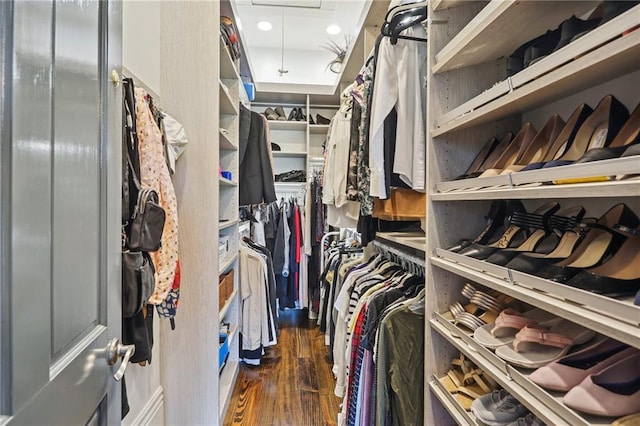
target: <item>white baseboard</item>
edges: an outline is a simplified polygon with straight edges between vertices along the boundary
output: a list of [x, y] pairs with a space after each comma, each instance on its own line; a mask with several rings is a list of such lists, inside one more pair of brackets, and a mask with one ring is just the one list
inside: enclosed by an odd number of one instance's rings
[[136, 426], [164, 426], [164, 412], [163, 414], [164, 396], [163, 389], [160, 385], [151, 397], [132, 424]]

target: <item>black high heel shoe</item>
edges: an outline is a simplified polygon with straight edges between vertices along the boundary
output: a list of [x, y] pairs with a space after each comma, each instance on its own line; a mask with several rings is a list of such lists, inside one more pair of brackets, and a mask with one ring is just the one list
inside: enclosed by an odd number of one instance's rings
[[461, 240], [455, 245], [447, 249], [448, 250], [456, 253], [464, 249], [473, 243], [484, 244], [489, 243], [496, 234], [502, 235], [502, 232], [498, 232], [502, 229], [505, 218], [507, 203], [501, 200], [497, 200], [492, 202], [489, 212], [485, 217], [487, 224], [484, 230], [474, 239], [465, 239]]
[[500, 249], [519, 247], [527, 241], [531, 234], [531, 229], [540, 228], [544, 228], [545, 221], [559, 209], [559, 204], [554, 201], [548, 202], [541, 206], [532, 213], [527, 213], [523, 206], [519, 201], [515, 203], [511, 201], [511, 206], [515, 205], [517, 210], [514, 210], [509, 216], [509, 225], [501, 237], [495, 242], [489, 245], [485, 245], [474, 243], [458, 253], [476, 259], [485, 260]]
[[596, 224], [590, 225], [589, 231], [585, 238], [571, 255], [565, 259], [545, 267], [533, 274], [543, 278], [564, 284], [584, 269], [596, 267], [606, 260], [620, 248], [626, 237], [620, 233], [614, 230], [614, 226], [618, 225], [633, 229], [637, 228], [640, 224], [640, 218], [624, 204], [618, 204], [610, 209]]
[[586, 152], [576, 163], [582, 163], [603, 160], [620, 157], [632, 145], [640, 143], [640, 104], [638, 104], [632, 114], [608, 147], [604, 148], [595, 148]]
[[581, 206], [574, 206], [559, 211], [555, 214], [548, 217], [544, 222], [543, 226], [536, 225], [531, 229], [532, 233], [526, 241], [518, 247], [510, 249], [501, 249], [496, 252], [487, 258], [486, 261], [497, 265], [505, 266], [517, 256], [523, 253], [535, 253], [544, 255], [553, 251], [560, 243], [563, 239], [566, 232], [574, 232], [576, 228], [583, 218], [586, 210]]

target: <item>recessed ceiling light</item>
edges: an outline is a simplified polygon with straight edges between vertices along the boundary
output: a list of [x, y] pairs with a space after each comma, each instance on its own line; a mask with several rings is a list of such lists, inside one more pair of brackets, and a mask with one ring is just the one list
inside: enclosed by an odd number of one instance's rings
[[257, 23], [258, 30], [259, 29], [263, 31], [270, 31], [273, 27], [270, 21], [261, 21]]
[[337, 25], [335, 24], [331, 24], [333, 25], [329, 25], [326, 29], [326, 32], [330, 35], [336, 35], [340, 33], [341, 32], [341, 28]]

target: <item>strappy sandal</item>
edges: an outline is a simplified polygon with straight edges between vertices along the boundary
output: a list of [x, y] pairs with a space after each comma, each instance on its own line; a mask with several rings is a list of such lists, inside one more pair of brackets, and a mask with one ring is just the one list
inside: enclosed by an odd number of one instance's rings
[[474, 331], [474, 339], [483, 346], [492, 349], [512, 343], [517, 332], [528, 325], [536, 324], [545, 327], [549, 327], [562, 320], [562, 319], [538, 308], [532, 309], [526, 312], [522, 313], [512, 308], [508, 308], [500, 312], [494, 324], [488, 324], [479, 328]]
[[569, 351], [572, 346], [585, 343], [595, 336], [595, 332], [569, 321], [564, 320], [555, 324], [548, 330], [537, 325], [526, 325], [516, 334], [512, 346], [503, 346], [496, 349], [496, 355], [514, 365], [529, 368], [537, 368], [559, 359]]
[[439, 379], [442, 384], [454, 397], [459, 404], [468, 412], [471, 408], [471, 403], [477, 398], [492, 391], [498, 387], [497, 383], [481, 369], [468, 360], [467, 361], [462, 353], [460, 356], [452, 361], [453, 368], [447, 372], [445, 376]]

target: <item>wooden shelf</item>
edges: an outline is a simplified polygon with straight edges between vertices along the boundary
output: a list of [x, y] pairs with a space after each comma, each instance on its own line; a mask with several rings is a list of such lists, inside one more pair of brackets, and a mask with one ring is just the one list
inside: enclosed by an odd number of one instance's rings
[[232, 187], [238, 186], [238, 183], [225, 178], [221, 176], [219, 176], [219, 181], [221, 186], [225, 186]]
[[[640, 31], [634, 31], [590, 52], [511, 91], [508, 88], [509, 84], [504, 82], [499, 84], [507, 86], [507, 91], [495, 100], [487, 101], [488, 95], [485, 93], [457, 108], [452, 112], [436, 118], [436, 127], [431, 133], [434, 138], [450, 132], [501, 119], [510, 115], [523, 112], [556, 100], [561, 99], [569, 94], [597, 85], [638, 69], [638, 58], [640, 54]], [[537, 73], [535, 66], [546, 69], [550, 67], [562, 58], [575, 57], [575, 50], [568, 49], [558, 53], [558, 58], [552, 55], [522, 72]], [[640, 22], [640, 18], [636, 18], [628, 13], [640, 11], [640, 5], [617, 18], [618, 22], [634, 18], [636, 22]], [[579, 42], [586, 44], [598, 42], [598, 32], [591, 39], [589, 34], [569, 46]], [[608, 31], [613, 27], [607, 27], [613, 20], [602, 27]], [[504, 87], [496, 87], [493, 91], [503, 91]], [[474, 109], [475, 104], [482, 105]]]
[[238, 146], [229, 139], [228, 135], [227, 135], [221, 131], [219, 133], [219, 148], [223, 150], [227, 150], [236, 151], [238, 150]]
[[227, 115], [238, 115], [238, 110], [239, 106], [233, 100], [226, 85], [221, 81], [219, 82], [220, 90], [220, 103], [220, 114]]
[[309, 130], [310, 134], [327, 134], [329, 129], [330, 125], [309, 125]]
[[237, 290], [234, 290], [233, 292], [223, 307], [219, 312], [219, 322], [223, 321], [230, 308], [233, 304], [238, 294]]
[[223, 79], [227, 79], [240, 80], [240, 77], [234, 63], [224, 42], [221, 36], [220, 39], [220, 77]]
[[306, 157], [307, 153], [306, 152], [296, 151], [272, 151], [274, 157], [288, 158], [299, 157]]
[[298, 131], [302, 131], [306, 130], [307, 123], [303, 121], [288, 121], [272, 120], [268, 120], [269, 130], [283, 130]]
[[616, 299], [592, 293], [516, 271], [437, 248], [434, 255], [430, 257], [430, 264], [513, 297], [579, 324], [612, 338], [636, 347], [640, 347], [640, 306], [636, 306], [631, 299]]
[[376, 232], [376, 238], [384, 241], [388, 241], [405, 247], [411, 249], [420, 251], [423, 255], [426, 251], [426, 239], [425, 234], [416, 232], [412, 233], [392, 232]]
[[573, 15], [579, 16], [595, 8], [596, 4], [592, 2], [576, 1], [564, 1], [542, 2], [519, 0], [492, 0], [441, 50], [436, 55], [436, 62], [432, 69], [433, 74], [482, 63], [503, 57], [508, 56], [520, 46], [526, 42], [544, 33], [548, 30], [557, 28], [562, 22]]
[[237, 219], [233, 220], [231, 220], [224, 222], [219, 222], [219, 231], [221, 231], [234, 226], [239, 223], [239, 220]]
[[232, 267], [236, 260], [238, 256], [238, 253], [234, 253], [233, 255], [227, 257], [222, 263], [219, 268], [219, 274], [223, 274], [227, 272]]
[[433, 10], [436, 11], [462, 6], [476, 1], [477, 0], [433, 0], [432, 3]]
[[223, 368], [219, 380], [219, 416], [220, 414], [219, 424], [223, 423], [225, 414], [231, 398], [239, 370], [239, 362], [227, 360], [226, 364]]
[[[440, 134], [441, 128], [445, 127], [469, 114], [473, 122], [481, 109], [480, 115], [502, 105], [503, 101], [517, 102], [516, 109], [528, 107], [528, 96], [521, 93], [512, 94], [512, 92], [520, 92], [536, 80], [552, 72], [556, 72], [554, 79], [548, 80], [547, 84], [554, 84], [555, 79], [567, 78], [564, 74], [571, 73], [571, 69], [562, 69], [572, 63], [577, 57], [588, 54], [599, 49], [605, 49], [601, 52], [606, 56], [599, 61], [606, 61], [607, 49], [602, 46], [618, 38], [622, 29], [632, 28], [640, 23], [640, 5], [609, 21], [604, 25], [595, 29], [584, 36], [523, 70], [511, 77], [494, 85], [477, 96], [435, 118], [435, 131], [434, 136]], [[622, 64], [613, 62], [609, 64], [610, 69], [605, 68], [597, 75], [588, 77], [594, 80], [570, 82], [575, 86], [573, 90], [585, 89], [591, 87], [599, 82], [608, 80], [619, 74], [624, 74], [633, 65], [622, 63], [623, 67], [619, 70], [614, 69]], [[535, 90], [543, 89], [545, 96], [552, 95], [551, 99], [555, 99], [556, 94], [548, 93], [548, 89], [536, 82]], [[512, 96], [505, 99], [499, 99], [508, 94]], [[610, 56], [615, 57], [618, 53], [610, 52]], [[589, 67], [589, 63], [584, 63], [583, 67]], [[464, 120], [453, 124], [463, 124]], [[628, 62], [633, 62], [633, 58], [629, 58]]]

